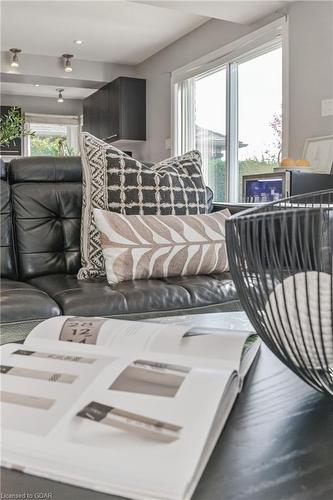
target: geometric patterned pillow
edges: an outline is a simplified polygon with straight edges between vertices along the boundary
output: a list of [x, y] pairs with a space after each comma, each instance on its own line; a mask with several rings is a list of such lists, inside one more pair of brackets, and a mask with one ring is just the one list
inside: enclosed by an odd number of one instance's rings
[[225, 236], [225, 221], [230, 215], [229, 211], [225, 210], [209, 214], [174, 216], [170, 215], [161, 216], [153, 215], [123, 215], [95, 208], [94, 213], [96, 222], [101, 234], [101, 241], [106, 268], [107, 279], [110, 284], [131, 280], [191, 275], [208, 274], [215, 272], [222, 272], [228, 270], [228, 263]]
[[82, 267], [78, 274], [78, 279], [84, 279], [105, 276], [105, 268], [99, 233], [94, 219], [93, 210], [97, 208], [124, 214], [180, 215], [201, 214], [207, 213], [207, 193], [201, 170], [201, 156], [199, 151], [192, 151], [181, 156], [168, 159], [149, 167], [120, 151], [111, 145], [100, 140], [86, 132], [82, 134], [81, 151], [83, 170], [83, 194], [81, 228], [81, 261]]

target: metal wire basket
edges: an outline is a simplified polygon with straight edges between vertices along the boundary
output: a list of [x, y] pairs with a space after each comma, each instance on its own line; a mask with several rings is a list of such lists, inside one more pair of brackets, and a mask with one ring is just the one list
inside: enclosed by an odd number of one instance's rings
[[333, 220], [333, 189], [314, 193], [300, 195], [266, 204], [259, 208], [250, 209], [232, 217], [227, 221], [226, 228], [228, 253], [230, 269], [243, 307], [258, 334], [279, 359], [310, 385], [321, 392], [333, 396]]

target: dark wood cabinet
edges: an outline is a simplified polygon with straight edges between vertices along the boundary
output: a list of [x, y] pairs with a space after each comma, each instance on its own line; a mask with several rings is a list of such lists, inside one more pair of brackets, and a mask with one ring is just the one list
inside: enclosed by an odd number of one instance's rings
[[142, 79], [126, 77], [120, 77], [109, 83], [84, 100], [83, 107], [83, 130], [88, 132], [99, 138], [112, 142], [119, 140], [146, 140], [146, 81]]
[[[20, 137], [11, 141], [8, 145], [4, 146], [0, 146], [0, 152], [1, 156], [21, 156], [22, 152], [22, 138]], [[1, 117], [4, 117], [12, 107], [13, 106], [0, 106], [0, 113]]]

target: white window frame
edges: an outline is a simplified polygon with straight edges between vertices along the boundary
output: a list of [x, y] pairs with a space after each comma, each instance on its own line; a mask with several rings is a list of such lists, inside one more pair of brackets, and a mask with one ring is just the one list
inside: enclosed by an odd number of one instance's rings
[[282, 149], [283, 156], [288, 156], [289, 120], [289, 57], [288, 34], [288, 17], [285, 16], [217, 50], [198, 59], [187, 65], [172, 72], [171, 81], [172, 106], [171, 113], [171, 128], [172, 150], [173, 155], [178, 155], [195, 148], [195, 129], [194, 116], [195, 112], [194, 91], [195, 77], [216, 71], [225, 66], [227, 77], [226, 116], [226, 136], [227, 140], [226, 159], [226, 201], [238, 202], [239, 171], [238, 166], [238, 106], [237, 83], [237, 68], [239, 63], [256, 57], [282, 46], [282, 119], [283, 123], [282, 138]]
[[[69, 125], [76, 125], [78, 128], [77, 145], [79, 149], [80, 143], [80, 136], [81, 124], [80, 117], [75, 115], [59, 115], [51, 114], [29, 113], [25, 113], [24, 118], [24, 124], [26, 129], [29, 130], [29, 123], [48, 124], [52, 124], [68, 126]], [[23, 154], [26, 156], [30, 156], [30, 137], [26, 135], [23, 142]]]

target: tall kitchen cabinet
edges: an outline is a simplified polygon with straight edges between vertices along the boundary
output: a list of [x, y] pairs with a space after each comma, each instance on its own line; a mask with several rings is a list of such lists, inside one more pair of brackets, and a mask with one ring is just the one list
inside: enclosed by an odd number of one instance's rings
[[136, 140], [141, 141], [146, 140], [146, 80], [142, 79], [126, 77], [120, 77], [106, 85], [85, 99], [83, 103], [83, 130], [88, 132], [101, 139], [111, 142], [122, 140]]

